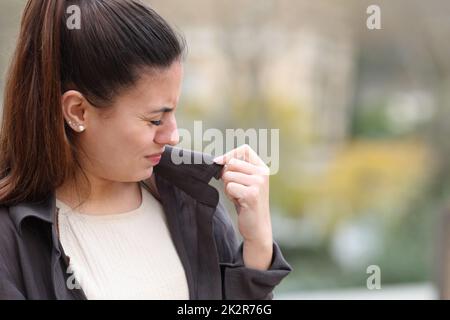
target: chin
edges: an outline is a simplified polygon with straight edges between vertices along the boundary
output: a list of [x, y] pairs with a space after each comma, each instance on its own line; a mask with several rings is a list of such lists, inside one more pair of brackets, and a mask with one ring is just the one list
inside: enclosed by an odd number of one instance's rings
[[153, 173], [153, 165], [151, 168], [150, 166], [147, 170], [146, 168], [146, 173], [143, 179], [141, 180], [143, 180], [147, 179], [151, 177]]
[[153, 167], [147, 167], [139, 173], [136, 174], [132, 180], [133, 181], [137, 182], [148, 179], [153, 175]]

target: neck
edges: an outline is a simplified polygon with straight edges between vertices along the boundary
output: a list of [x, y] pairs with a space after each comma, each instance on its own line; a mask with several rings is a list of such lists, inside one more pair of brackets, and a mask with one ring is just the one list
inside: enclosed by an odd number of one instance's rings
[[[84, 195], [88, 190], [82, 189], [72, 181], [66, 181], [63, 185], [56, 189], [56, 198], [82, 213], [87, 214], [93, 213], [98, 214], [110, 214], [126, 212], [133, 210], [139, 207], [142, 200], [140, 186], [139, 182], [120, 182], [102, 179], [103, 178], [93, 177], [88, 175], [88, 179], [91, 187], [90, 192], [84, 199], [80, 199], [80, 195]], [[77, 192], [77, 187], [80, 188]]]

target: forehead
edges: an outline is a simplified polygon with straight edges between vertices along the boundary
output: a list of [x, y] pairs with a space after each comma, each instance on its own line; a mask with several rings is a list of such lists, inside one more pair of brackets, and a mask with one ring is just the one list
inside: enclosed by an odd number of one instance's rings
[[170, 67], [163, 69], [142, 69], [138, 74], [138, 79], [135, 85], [126, 90], [116, 98], [116, 106], [128, 106], [132, 105], [136, 110], [143, 111], [151, 109], [159, 108], [163, 106], [174, 107], [178, 102], [180, 92], [183, 73], [183, 68], [181, 62], [174, 62]]

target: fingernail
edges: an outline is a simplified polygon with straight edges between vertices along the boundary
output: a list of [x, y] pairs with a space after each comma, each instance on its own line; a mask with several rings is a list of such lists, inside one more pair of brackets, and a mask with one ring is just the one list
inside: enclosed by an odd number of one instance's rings
[[223, 164], [223, 156], [219, 156], [215, 158], [214, 157], [213, 162], [214, 162], [218, 164]]

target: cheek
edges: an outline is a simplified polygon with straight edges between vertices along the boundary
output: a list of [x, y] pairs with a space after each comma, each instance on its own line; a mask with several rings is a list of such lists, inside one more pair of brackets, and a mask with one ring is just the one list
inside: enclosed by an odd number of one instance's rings
[[135, 165], [144, 158], [144, 156], [154, 152], [160, 148], [154, 148], [154, 141], [156, 128], [148, 125], [139, 121], [135, 121], [124, 116], [120, 121], [111, 120], [106, 123], [96, 123], [96, 127], [92, 126], [92, 130], [85, 130], [85, 144], [90, 153], [101, 162], [102, 166], [107, 166], [108, 169], [121, 170], [120, 167], [127, 167]]
[[108, 130], [108, 128], [102, 128], [102, 129], [86, 131], [84, 147], [88, 150], [89, 154], [93, 155], [94, 159], [100, 160], [103, 164], [108, 163], [106, 164], [111, 165], [118, 156], [121, 150], [124, 152], [123, 148], [127, 146], [126, 142], [123, 137], [120, 133], [114, 130]]
[[125, 133], [121, 140], [124, 150], [128, 150], [131, 157], [138, 156], [144, 156], [150, 153], [154, 152], [154, 139], [156, 130], [148, 126], [144, 126], [136, 130], [131, 130]]
[[86, 143], [91, 153], [96, 155], [96, 159], [102, 159], [102, 163], [106, 159], [111, 165], [116, 159], [123, 163], [126, 158], [136, 152], [135, 150], [139, 149], [146, 137], [145, 130], [137, 130], [129, 125], [122, 125], [121, 129], [116, 126], [104, 126], [95, 130], [86, 131]]
[[88, 128], [80, 137], [82, 145], [91, 160], [87, 162], [91, 170], [108, 179], [120, 181], [138, 181], [150, 177], [152, 173], [152, 165], [144, 156], [159, 150], [155, 145], [153, 140], [155, 136], [156, 129], [144, 124], [130, 122], [125, 124], [123, 120], [120, 127], [116, 125], [106, 125]]

